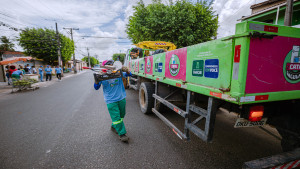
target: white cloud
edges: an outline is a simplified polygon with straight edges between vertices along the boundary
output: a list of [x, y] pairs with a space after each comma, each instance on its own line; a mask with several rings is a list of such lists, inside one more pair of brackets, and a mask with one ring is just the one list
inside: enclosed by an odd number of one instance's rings
[[256, 3], [260, 3], [266, 0], [215, 0], [214, 5], [213, 3], [213, 8], [219, 16], [219, 21], [218, 38], [224, 37], [226, 36], [233, 35], [235, 32], [235, 25], [241, 21], [236, 21], [239, 19], [243, 16], [247, 16], [251, 14], [251, 11], [250, 6]]

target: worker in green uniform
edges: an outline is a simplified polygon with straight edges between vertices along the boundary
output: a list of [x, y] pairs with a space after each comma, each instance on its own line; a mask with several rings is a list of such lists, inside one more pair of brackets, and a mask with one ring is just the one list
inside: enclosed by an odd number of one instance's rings
[[[98, 82], [100, 81], [95, 81], [94, 87], [97, 91], [101, 86], [102, 84], [103, 88], [103, 93], [106, 104], [111, 117], [112, 123], [111, 129], [117, 133], [118, 133], [119, 137], [121, 141], [126, 142], [129, 140], [128, 136], [125, 134], [127, 133], [123, 120], [125, 116], [126, 112], [125, 108], [126, 106], [126, 94], [122, 79], [121, 76], [120, 78], [105, 80]], [[132, 75], [128, 70], [128, 68], [124, 67], [121, 69], [125, 72], [123, 72], [123, 77], [125, 78]], [[112, 61], [108, 62], [102, 62], [106, 65], [112, 65]]]

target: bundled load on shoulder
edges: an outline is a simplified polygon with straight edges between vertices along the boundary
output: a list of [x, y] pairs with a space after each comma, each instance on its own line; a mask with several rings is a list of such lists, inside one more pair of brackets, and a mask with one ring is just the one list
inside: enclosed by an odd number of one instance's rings
[[94, 73], [94, 78], [96, 82], [99, 82], [105, 80], [113, 79], [123, 77], [122, 65], [123, 64], [119, 61], [114, 62], [113, 60], [107, 60], [109, 61], [104, 61], [100, 67], [102, 68], [98, 73]]

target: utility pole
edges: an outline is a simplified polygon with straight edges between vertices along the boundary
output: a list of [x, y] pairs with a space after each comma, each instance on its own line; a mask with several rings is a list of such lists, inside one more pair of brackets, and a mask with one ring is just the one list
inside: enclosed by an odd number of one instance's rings
[[[71, 38], [74, 44], [74, 48], [75, 48], [75, 44], [73, 38], [73, 30], [79, 30], [79, 28], [62, 28], [65, 29], [69, 29], [70, 30]], [[76, 75], [77, 71], [76, 64], [75, 56], [75, 52], [74, 50], [73, 57], [73, 62], [74, 72]]]
[[91, 67], [90, 59], [89, 52], [89, 48], [87, 48], [88, 55], [88, 59], [89, 67]]
[[[99, 62], [98, 57], [97, 53], [96, 55], [95, 53], [95, 57], [98, 62]], [[97, 63], [96, 62], [96, 64], [97, 64]]]
[[287, 0], [286, 4], [286, 8], [284, 21], [284, 25], [286, 26], [290, 26], [292, 25], [292, 21], [293, 7], [293, 0]]
[[[0, 73], [2, 74], [2, 78], [1, 76], [0, 80], [3, 79], [3, 82], [6, 82], [5, 73], [6, 73], [4, 69], [4, 66], [2, 65], [0, 65]], [[3, 59], [3, 53], [5, 52], [0, 50], [0, 61], [4, 60]]]
[[57, 48], [58, 56], [58, 64], [61, 68], [62, 66], [61, 51], [60, 48], [61, 48], [60, 43], [60, 39], [58, 29], [57, 23], [55, 23], [56, 25], [56, 32], [57, 36], [58, 50]]

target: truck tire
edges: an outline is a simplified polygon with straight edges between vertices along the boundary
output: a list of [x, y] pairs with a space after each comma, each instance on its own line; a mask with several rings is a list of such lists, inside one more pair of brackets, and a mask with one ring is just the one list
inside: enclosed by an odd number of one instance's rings
[[145, 114], [149, 114], [152, 113], [152, 109], [154, 106], [154, 99], [152, 95], [154, 94], [155, 90], [155, 89], [154, 85], [150, 82], [143, 82], [140, 87], [139, 92], [139, 102], [141, 111]]

